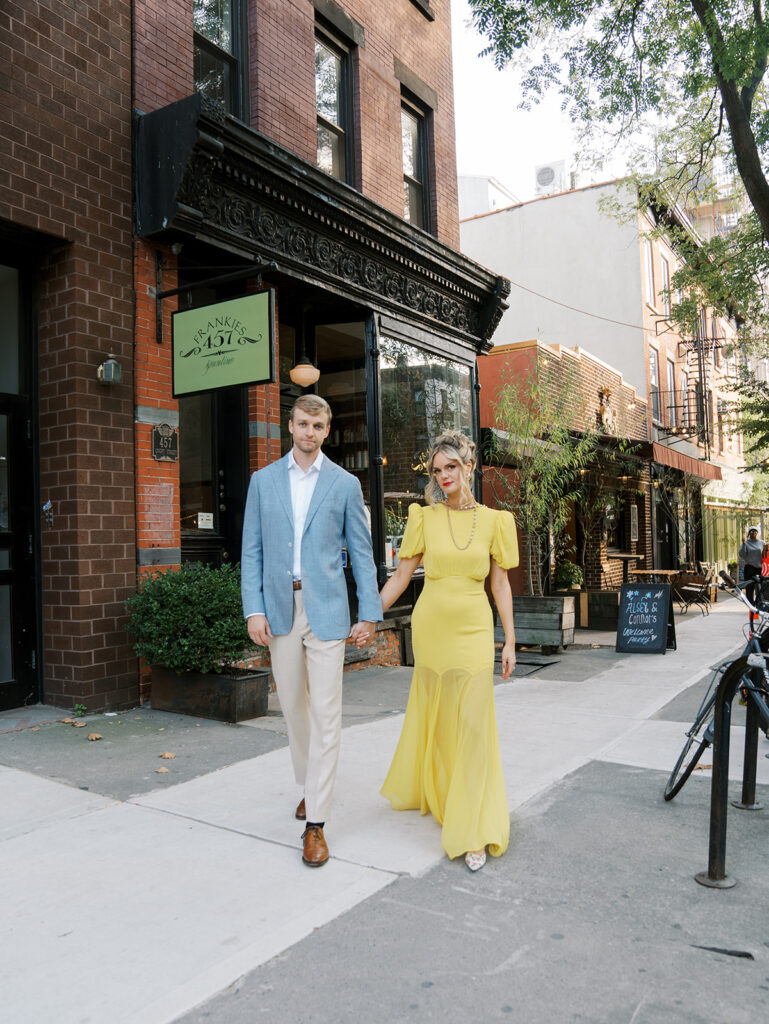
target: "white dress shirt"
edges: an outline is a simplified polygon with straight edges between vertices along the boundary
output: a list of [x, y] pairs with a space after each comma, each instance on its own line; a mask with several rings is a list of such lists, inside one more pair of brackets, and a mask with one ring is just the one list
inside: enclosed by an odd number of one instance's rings
[[301, 580], [301, 544], [307, 515], [310, 504], [318, 479], [324, 456], [320, 450], [314, 462], [306, 472], [296, 463], [292, 448], [288, 455], [288, 468], [291, 496], [294, 531], [294, 543], [293, 576], [294, 580]]

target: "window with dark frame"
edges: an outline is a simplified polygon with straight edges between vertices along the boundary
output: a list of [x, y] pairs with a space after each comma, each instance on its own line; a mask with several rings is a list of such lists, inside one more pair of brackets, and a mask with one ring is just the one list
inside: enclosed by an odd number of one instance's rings
[[402, 95], [401, 116], [404, 192], [404, 218], [415, 226], [427, 230], [431, 230], [430, 215], [429, 163], [428, 154], [427, 111], [408, 97]]
[[244, 70], [247, 65], [243, 52], [245, 33], [243, 25], [245, 7], [241, 0], [193, 0], [193, 17], [194, 39], [193, 68], [195, 89], [209, 98], [222, 104], [227, 112], [241, 119], [245, 119], [247, 106], [247, 89]]
[[352, 131], [352, 73], [350, 48], [340, 39], [324, 29], [316, 28], [315, 45], [315, 68], [317, 131], [317, 163], [320, 168], [334, 177], [349, 184], [353, 184]]
[[660, 399], [659, 376], [659, 369], [658, 352], [653, 348], [649, 348], [649, 355], [650, 387], [651, 394], [652, 414], [653, 422], [660, 423], [661, 418]]

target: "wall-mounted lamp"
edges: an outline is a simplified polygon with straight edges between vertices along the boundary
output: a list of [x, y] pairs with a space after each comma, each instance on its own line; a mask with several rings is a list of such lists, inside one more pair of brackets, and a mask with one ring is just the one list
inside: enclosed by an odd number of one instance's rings
[[101, 384], [106, 385], [118, 384], [121, 382], [122, 370], [120, 365], [114, 355], [110, 354], [106, 360], [98, 366], [97, 375], [97, 379]]

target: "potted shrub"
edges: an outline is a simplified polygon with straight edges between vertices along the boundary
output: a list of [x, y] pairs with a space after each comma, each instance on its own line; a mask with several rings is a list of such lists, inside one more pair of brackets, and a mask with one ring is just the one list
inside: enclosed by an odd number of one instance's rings
[[555, 585], [558, 590], [572, 590], [581, 588], [584, 581], [582, 570], [579, 566], [568, 560], [563, 560], [558, 562], [554, 575], [554, 581]]
[[137, 591], [126, 602], [129, 619], [126, 629], [134, 638], [135, 652], [151, 666], [152, 677], [151, 708], [231, 722], [246, 720], [266, 713], [270, 674], [269, 669], [247, 669], [236, 667], [253, 648], [242, 613], [239, 566], [213, 567], [198, 563], [185, 563], [177, 570], [171, 570], [141, 579]]

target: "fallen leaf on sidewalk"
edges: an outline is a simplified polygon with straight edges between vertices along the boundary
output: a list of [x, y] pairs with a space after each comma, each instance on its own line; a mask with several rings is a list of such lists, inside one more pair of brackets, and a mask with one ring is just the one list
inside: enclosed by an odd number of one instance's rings
[[79, 728], [86, 727], [87, 723], [85, 722], [74, 722], [74, 727]]
[[161, 767], [157, 769], [156, 768], [156, 773], [168, 773], [169, 769], [165, 767]]
[[39, 727], [33, 727], [28, 731], [39, 731]]
[[66, 724], [75, 724], [75, 720], [71, 717], [67, 717], [60, 720], [61, 723]]
[[167, 752], [165, 752], [160, 755], [159, 756], [163, 759], [173, 759], [176, 757], [175, 753]]
[[89, 741], [97, 741], [103, 739], [102, 735], [94, 732], [93, 733], [89, 733], [87, 737]]

